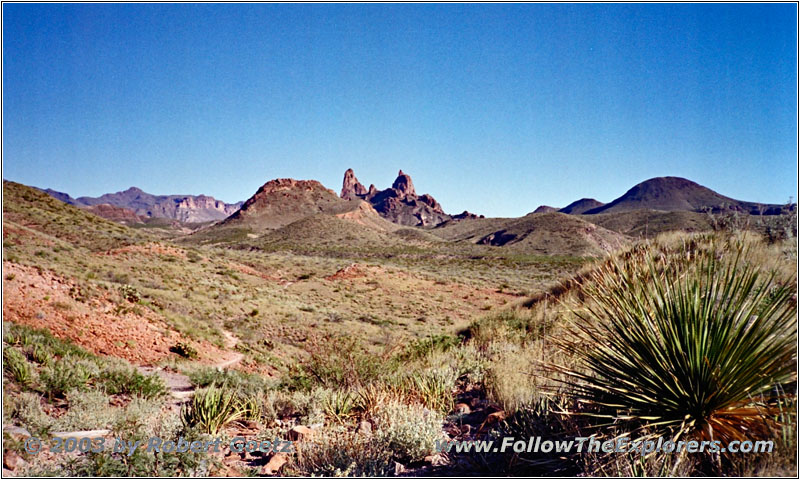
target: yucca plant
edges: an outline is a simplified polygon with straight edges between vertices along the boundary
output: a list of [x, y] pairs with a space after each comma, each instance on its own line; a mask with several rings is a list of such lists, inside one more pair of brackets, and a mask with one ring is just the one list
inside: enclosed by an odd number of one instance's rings
[[795, 281], [780, 283], [772, 272], [765, 272], [748, 261], [748, 248], [740, 246], [726, 252], [712, 245], [704, 250], [689, 252], [682, 258], [648, 254], [630, 257], [626, 262], [612, 261], [592, 276], [585, 289], [591, 300], [582, 312], [573, 332], [577, 337], [561, 344], [577, 361], [577, 366], [556, 368], [586, 407], [584, 413], [603, 418], [632, 432], [637, 429], [655, 434], [670, 434], [675, 438], [686, 435], [703, 440], [742, 440], [755, 434], [770, 435], [780, 399], [770, 393], [776, 386], [796, 381], [796, 307], [793, 298]]
[[356, 405], [356, 398], [351, 392], [338, 390], [326, 392], [322, 399], [322, 407], [327, 416], [341, 423], [346, 421], [353, 416]]
[[32, 374], [30, 366], [23, 355], [18, 351], [10, 346], [3, 349], [3, 367], [4, 371], [9, 377], [22, 386], [26, 386], [30, 384], [32, 380]]
[[207, 388], [197, 391], [191, 401], [184, 406], [181, 411], [181, 418], [185, 426], [201, 428], [204, 432], [213, 435], [217, 434], [219, 430], [230, 423], [243, 418], [247, 413], [247, 409], [232, 391], [211, 386]]

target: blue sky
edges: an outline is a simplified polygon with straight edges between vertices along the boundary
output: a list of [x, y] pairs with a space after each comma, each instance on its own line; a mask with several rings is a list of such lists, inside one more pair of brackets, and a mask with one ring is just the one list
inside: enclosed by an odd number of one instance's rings
[[797, 8], [795, 4], [601, 4], [437, 5], [111, 4], [56, 5], [3, 4], [3, 178], [82, 196], [119, 191], [133, 185], [155, 194], [205, 193], [227, 201], [245, 200], [271, 178], [316, 179], [338, 192], [344, 170], [352, 167], [363, 184], [388, 188], [400, 168], [411, 175], [419, 193], [432, 193], [448, 212], [470, 211], [491, 216], [520, 216], [543, 204], [562, 206], [583, 196], [610, 202], [636, 183], [655, 176], [683, 176], [736, 199], [780, 203], [797, 194]]

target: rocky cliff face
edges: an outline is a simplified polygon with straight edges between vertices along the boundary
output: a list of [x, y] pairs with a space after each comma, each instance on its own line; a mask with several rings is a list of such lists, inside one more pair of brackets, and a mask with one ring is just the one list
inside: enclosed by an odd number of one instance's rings
[[[105, 194], [99, 197], [80, 197], [75, 199], [66, 194], [48, 189], [44, 191], [57, 199], [79, 207], [88, 207], [105, 205], [129, 210], [140, 217], [149, 218], [166, 218], [186, 222], [204, 222], [222, 220], [234, 213], [240, 208], [242, 202], [231, 204], [226, 203], [206, 195], [152, 195], [134, 186], [124, 191], [115, 193]], [[118, 216], [118, 212], [114, 213], [106, 207], [96, 211], [111, 215]]]
[[417, 195], [411, 177], [400, 170], [396, 179], [390, 188], [383, 190], [377, 190], [373, 184], [367, 189], [357, 180], [352, 169], [345, 171], [341, 197], [346, 200], [362, 199], [366, 201], [384, 218], [400, 225], [433, 227], [452, 218], [444, 212], [440, 204], [430, 194]]
[[[352, 169], [348, 169], [345, 173], [344, 177], [342, 190], [340, 195], [342, 199], [351, 200], [363, 197], [368, 194], [368, 190], [358, 181]], [[370, 189], [374, 189], [374, 185], [371, 185]]]
[[100, 204], [86, 207], [81, 207], [88, 211], [106, 219], [126, 225], [133, 225], [143, 223], [144, 219], [138, 215], [132, 210], [107, 204]]

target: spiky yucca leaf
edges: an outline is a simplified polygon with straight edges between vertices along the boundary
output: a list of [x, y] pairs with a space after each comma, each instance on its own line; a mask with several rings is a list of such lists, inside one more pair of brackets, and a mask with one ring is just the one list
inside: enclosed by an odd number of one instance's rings
[[680, 435], [688, 433], [704, 439], [732, 440], [768, 430], [775, 403], [769, 401], [769, 393], [773, 386], [796, 380], [796, 305], [792, 298], [794, 281], [780, 286], [773, 273], [766, 273], [747, 261], [748, 249], [740, 246], [722, 255], [717, 248], [687, 254], [681, 262], [661, 256], [646, 255], [623, 262], [611, 262], [592, 277], [593, 287], [587, 290], [594, 302], [579, 317], [576, 334], [578, 339], [561, 344], [578, 359], [580, 368], [560, 368], [581, 400], [590, 405], [598, 416], [605, 416], [615, 423], [635, 424], [652, 432]]
[[211, 386], [197, 391], [191, 401], [182, 408], [181, 415], [184, 425], [200, 427], [204, 432], [213, 435], [217, 434], [219, 430], [230, 423], [244, 418], [247, 414], [248, 410], [231, 390]]

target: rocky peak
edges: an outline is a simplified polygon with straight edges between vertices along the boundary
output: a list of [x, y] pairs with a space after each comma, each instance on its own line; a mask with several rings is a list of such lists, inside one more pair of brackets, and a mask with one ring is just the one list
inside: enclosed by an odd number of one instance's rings
[[[340, 196], [344, 199], [351, 200], [367, 195], [368, 193], [367, 189], [361, 184], [355, 176], [352, 168], [345, 171], [342, 189]], [[370, 187], [374, 189], [374, 186]]]
[[397, 190], [404, 196], [411, 196], [416, 195], [412, 180], [410, 176], [406, 174], [404, 174], [402, 170], [400, 170], [397, 179], [393, 182], [392, 188]]
[[271, 180], [257, 190], [256, 197], [260, 193], [264, 194], [282, 191], [288, 191], [292, 190], [301, 191], [324, 190], [335, 195], [333, 191], [325, 187], [319, 182], [315, 180], [297, 180], [289, 178]]

